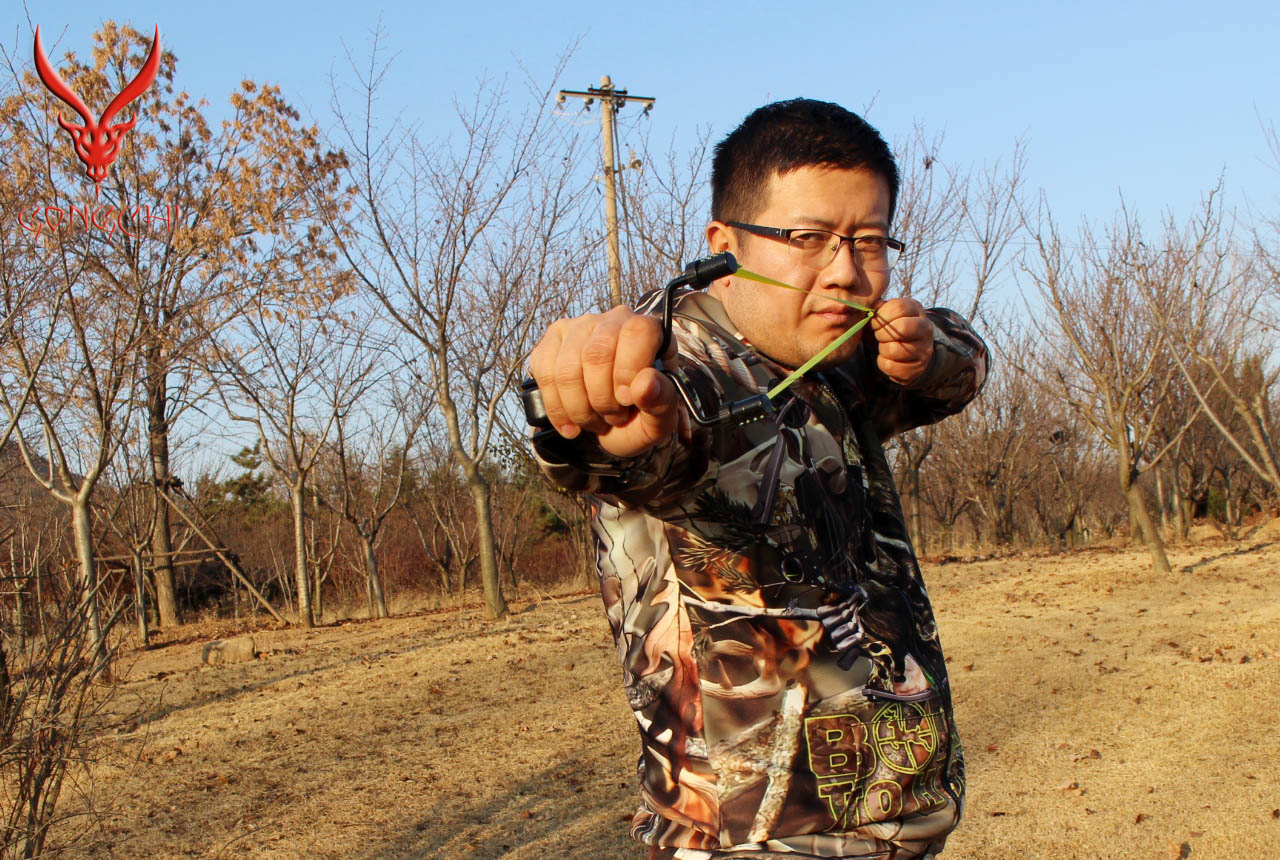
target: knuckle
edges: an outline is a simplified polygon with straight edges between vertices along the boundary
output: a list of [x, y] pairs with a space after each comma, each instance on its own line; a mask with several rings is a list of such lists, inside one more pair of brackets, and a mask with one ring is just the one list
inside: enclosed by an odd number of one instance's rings
[[541, 369], [545, 374], [545, 369], [551, 361], [552, 349], [548, 346], [544, 340], [535, 346], [531, 351], [528, 358], [528, 366], [531, 372], [536, 376]]
[[562, 353], [555, 364], [552, 375], [556, 383], [563, 386], [573, 385], [581, 382], [582, 376], [581, 366], [575, 356], [571, 353]]
[[590, 405], [594, 414], [600, 416], [610, 416], [622, 413], [620, 407], [615, 403], [604, 392], [591, 392], [589, 395]]
[[542, 341], [544, 343], [551, 339], [562, 340], [566, 332], [570, 328], [572, 320], [562, 318], [554, 321], [547, 329]]
[[614, 359], [617, 341], [607, 333], [598, 330], [584, 343], [581, 353], [583, 364], [602, 365], [610, 364]]
[[572, 386], [581, 383], [582, 377], [580, 367], [574, 366], [557, 365], [553, 377], [555, 384], [563, 388]]
[[622, 330], [628, 334], [637, 335], [656, 334], [660, 332], [660, 324], [656, 318], [646, 314], [630, 313], [622, 323]]

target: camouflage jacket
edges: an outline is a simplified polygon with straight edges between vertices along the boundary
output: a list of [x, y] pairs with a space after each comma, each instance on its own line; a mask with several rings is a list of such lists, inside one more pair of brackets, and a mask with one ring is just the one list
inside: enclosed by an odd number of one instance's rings
[[[897, 387], [872, 367], [864, 350], [840, 367], [806, 375], [783, 394], [775, 417], [739, 426], [695, 427], [634, 460], [620, 460], [602, 452], [589, 435], [570, 442], [548, 432], [533, 443], [541, 467], [557, 484], [590, 494], [601, 590], [642, 743], [639, 768], [643, 805], [633, 820], [632, 835], [646, 844], [685, 849], [678, 857], [886, 857], [915, 857], [939, 850], [961, 815], [964, 764], [954, 728], [947, 675], [933, 614], [910, 543], [881, 440], [957, 412], [976, 395], [986, 377], [986, 346], [956, 314], [934, 309], [935, 355], [920, 385]], [[745, 344], [716, 299], [691, 291], [677, 301], [674, 329], [682, 367], [701, 400], [740, 399], [768, 389], [788, 372]], [[640, 307], [654, 310], [655, 296]]]

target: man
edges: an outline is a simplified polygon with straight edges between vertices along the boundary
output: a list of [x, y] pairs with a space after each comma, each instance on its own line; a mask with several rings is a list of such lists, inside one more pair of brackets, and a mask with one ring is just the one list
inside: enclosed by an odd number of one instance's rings
[[890, 232], [898, 185], [897, 167], [881, 136], [861, 118], [833, 104], [799, 99], [761, 107], [718, 145], [713, 162], [710, 250], [731, 252], [742, 267], [798, 289], [729, 276], [680, 297], [664, 366], [678, 364], [698, 397], [723, 402], [768, 391], [866, 315], [846, 302], [876, 309], [871, 323], [777, 396], [775, 416], [744, 425], [694, 426], [671, 379], [651, 366], [663, 336], [650, 302], [554, 323], [531, 355], [530, 364], [555, 432], [534, 441], [540, 466], [561, 485], [591, 494], [602, 593], [643, 742], [639, 770], [643, 802], [633, 821], [632, 836], [651, 846], [651, 858], [918, 858], [938, 853], [959, 818], [964, 788], [963, 762], [953, 723], [948, 680], [931, 608], [912, 552], [881, 441], [891, 435], [956, 413], [976, 394], [986, 376], [986, 347], [956, 315], [903, 298], [886, 299], [892, 265], [903, 246]]

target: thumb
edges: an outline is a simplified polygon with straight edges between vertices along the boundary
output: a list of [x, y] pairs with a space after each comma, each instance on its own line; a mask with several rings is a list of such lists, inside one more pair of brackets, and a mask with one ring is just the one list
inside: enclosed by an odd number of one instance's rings
[[644, 436], [655, 444], [673, 433], [677, 427], [680, 410], [679, 397], [674, 383], [669, 377], [653, 368], [646, 368], [637, 374], [631, 385], [635, 406], [638, 411], [636, 418]]

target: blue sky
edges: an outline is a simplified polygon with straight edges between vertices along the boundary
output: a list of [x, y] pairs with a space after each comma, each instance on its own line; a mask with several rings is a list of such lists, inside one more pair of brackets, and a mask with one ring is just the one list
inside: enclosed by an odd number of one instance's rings
[[1280, 5], [1271, 3], [956, 4], [740, 3], [736, 5], [657, 2], [605, 12], [599, 3], [252, 3], [236, 0], [198, 4], [126, 0], [111, 4], [47, 0], [13, 9], [0, 39], [29, 57], [30, 23], [40, 23], [47, 45], [60, 35], [60, 49], [87, 53], [92, 32], [105, 16], [148, 30], [158, 23], [164, 43], [179, 56], [179, 85], [219, 103], [243, 76], [280, 84], [291, 100], [323, 121], [328, 110], [330, 69], [349, 80], [344, 51], [364, 57], [381, 14], [388, 50], [396, 55], [382, 106], [432, 130], [448, 131], [453, 96], [470, 94], [482, 77], [520, 76], [520, 63], [544, 81], [567, 46], [580, 40], [560, 85], [580, 90], [610, 73], [617, 84], [658, 101], [649, 123], [656, 141], [690, 142], [701, 124], [722, 137], [747, 111], [770, 99], [802, 95], [831, 99], [868, 114], [889, 140], [907, 134], [915, 123], [946, 134], [945, 159], [974, 164], [1008, 155], [1016, 138], [1027, 141], [1030, 187], [1043, 188], [1059, 219], [1108, 218], [1121, 195], [1149, 220], [1167, 209], [1186, 215], [1224, 170], [1230, 202], [1274, 209], [1280, 200], [1280, 174], [1267, 152], [1259, 120], [1280, 121], [1280, 89], [1275, 58], [1280, 37]]

